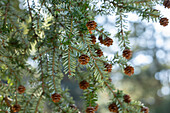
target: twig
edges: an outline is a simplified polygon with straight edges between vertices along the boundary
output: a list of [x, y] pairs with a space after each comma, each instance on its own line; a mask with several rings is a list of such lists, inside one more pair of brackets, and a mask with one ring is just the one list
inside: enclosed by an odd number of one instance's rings
[[29, 8], [29, 12], [31, 17], [31, 21], [33, 22], [33, 17], [31, 12], [31, 8], [29, 2], [29, 0], [27, 0], [28, 8]]
[[42, 92], [40, 97], [38, 101], [36, 106], [35, 113], [37, 113], [39, 104], [40, 104], [40, 102], [44, 93]]
[[[101, 80], [102, 79], [104, 78], [102, 73], [99, 68], [96, 62], [95, 63], [95, 58], [94, 58], [91, 50], [89, 45], [88, 44], [88, 48], [90, 52], [90, 53], [95, 65], [101, 76]], [[107, 82], [104, 82], [104, 83], [109, 89], [113, 94], [115, 98], [116, 96], [115, 91], [114, 93], [112, 89]], [[120, 105], [122, 105], [121, 101], [117, 98], [118, 101]]]
[[84, 53], [82, 51], [74, 47], [70, 46], [70, 48], [75, 50], [81, 53]]
[[10, 3], [9, 4], [10, 0], [8, 0], [8, 2], [6, 6], [5, 17], [3, 27], [5, 27], [7, 19], [8, 8]]
[[54, 48], [50, 48], [44, 51], [38, 55], [36, 56], [38, 57], [34, 57], [34, 59], [38, 59], [37, 58], [42, 56], [44, 54], [48, 52]]
[[37, 28], [39, 29], [39, 20], [38, 19], [41, 17], [39, 15], [42, 7], [45, 1], [46, 0], [43, 0], [43, 1], [39, 10], [38, 11], [39, 14], [38, 15], [39, 18], [37, 18]]
[[34, 90], [34, 91], [31, 95], [30, 100], [29, 98], [25, 106], [23, 113], [25, 113], [26, 109], [26, 108], [28, 104], [31, 100], [33, 98], [34, 94], [37, 90], [38, 89]]
[[53, 48], [53, 53], [52, 66], [52, 73], [54, 86], [55, 92], [57, 92], [55, 81], [55, 77], [54, 72], [55, 72], [54, 68], [55, 64], [55, 48]]
[[10, 71], [12, 73], [15, 75], [16, 79], [18, 79], [19, 83], [20, 81], [20, 79], [16, 76], [15, 71], [11, 69], [8, 65], [8, 63], [7, 65], [4, 61], [0, 60], [0, 62], [4, 63]]
[[97, 29], [95, 30], [101, 33], [107, 37], [109, 37], [104, 33], [102, 32], [104, 31]]
[[124, 43], [123, 44], [124, 47], [126, 47], [124, 36], [123, 27], [123, 20], [122, 22], [123, 19], [121, 13], [120, 14], [121, 24], [120, 22], [121, 26], [121, 32], [120, 30], [122, 37], [122, 39]]
[[[71, 71], [70, 62], [70, 52], [71, 44], [69, 42], [68, 55], [68, 63], [69, 75], [71, 75]], [[71, 17], [71, 25], [69, 37], [69, 41], [71, 38], [72, 29], [73, 23], [73, 17]]]

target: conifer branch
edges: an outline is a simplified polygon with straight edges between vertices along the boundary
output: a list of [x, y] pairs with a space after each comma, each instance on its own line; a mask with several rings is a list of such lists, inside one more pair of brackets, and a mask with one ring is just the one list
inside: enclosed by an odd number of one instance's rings
[[120, 12], [120, 20], [121, 24], [120, 22], [121, 31], [120, 31], [122, 36], [123, 46], [126, 47], [126, 45], [124, 37], [123, 24], [122, 12]]
[[27, 0], [28, 7], [30, 16], [31, 17], [32, 25], [33, 27], [33, 18], [30, 5], [29, 2], [29, 0]]
[[46, 62], [47, 60], [46, 64], [47, 68], [47, 74], [49, 71], [49, 66], [48, 68], [49, 62], [47, 54], [46, 57]]
[[[114, 1], [109, 3], [113, 4], [113, 6], [118, 8], [121, 9], [128, 10], [126, 11], [131, 12], [136, 11], [137, 13], [144, 14], [145, 14], [145, 16], [150, 16], [159, 18], [160, 15], [158, 14], [153, 14], [153, 13], [149, 11], [145, 11], [148, 9], [143, 10], [140, 8], [132, 6], [127, 3], [128, 4], [122, 3], [117, 3], [119, 2], [115, 3]], [[122, 4], [123, 5], [118, 5], [118, 4]], [[143, 15], [143, 16], [144, 16], [144, 15]]]
[[5, 17], [3, 27], [5, 28], [6, 23], [7, 19], [7, 15], [10, 2], [10, 0], [8, 0], [8, 2], [6, 6], [5, 15]]
[[42, 87], [44, 93], [45, 89], [44, 86], [45, 88], [44, 80], [44, 76], [42, 63], [42, 57], [40, 57], [40, 63], [41, 71], [41, 75], [42, 79], [41, 77], [42, 81]]
[[43, 55], [48, 52], [54, 49], [52, 48], [50, 48], [46, 50], [41, 53], [39, 53], [36, 57], [32, 58], [35, 60]]
[[12, 75], [13, 74], [14, 74], [16, 78], [16, 80], [17, 78], [20, 83], [20, 79], [16, 76], [15, 72], [12, 68], [11, 69], [9, 65], [4, 62], [5, 61], [0, 60], [0, 62], [4, 63], [10, 71]]
[[95, 30], [101, 33], [106, 37], [109, 37], [104, 33], [102, 32], [104, 31], [97, 29]]
[[[53, 58], [52, 58], [52, 76], [53, 76], [53, 84], [54, 84], [54, 88], [56, 93], [57, 92], [57, 89], [56, 89], [56, 84], [55, 84], [55, 75], [54, 74], [55, 73], [54, 66], [55, 66], [55, 47], [53, 48]], [[54, 43], [53, 43], [54, 44]], [[53, 46], [54, 46], [54, 45]]]
[[[70, 62], [70, 52], [71, 46], [71, 42], [70, 42], [69, 42], [68, 55], [68, 63], [69, 75], [71, 75]], [[70, 29], [69, 40], [71, 41], [71, 36], [73, 23], [73, 17], [71, 17], [71, 25]]]
[[40, 104], [40, 102], [44, 93], [42, 92], [37, 103], [36, 108], [34, 113], [37, 113], [39, 104]]
[[39, 23], [40, 16], [40, 12], [45, 1], [46, 0], [43, 0], [43, 1], [39, 10], [38, 11], [38, 16], [39, 18], [37, 18], [37, 27], [39, 30]]
[[[91, 56], [95, 65], [95, 66], [99, 72], [101, 76], [102, 81], [104, 79], [103, 75], [96, 62], [95, 63], [95, 59], [93, 55], [89, 45], [88, 44], [88, 48]], [[117, 99], [120, 105], [122, 106], [122, 105], [121, 101], [117, 98], [116, 97], [116, 95], [112, 88], [111, 88], [107, 82], [104, 82], [104, 83], [112, 93], [116, 99]]]
[[82, 51], [72, 46], [70, 46], [70, 48], [76, 50], [77, 52], [84, 53]]
[[26, 111], [26, 108], [31, 100], [32, 100], [33, 97], [35, 92], [37, 91], [37, 88], [36, 88], [31, 95], [31, 96], [26, 103], [24, 108], [23, 113], [27, 112]]

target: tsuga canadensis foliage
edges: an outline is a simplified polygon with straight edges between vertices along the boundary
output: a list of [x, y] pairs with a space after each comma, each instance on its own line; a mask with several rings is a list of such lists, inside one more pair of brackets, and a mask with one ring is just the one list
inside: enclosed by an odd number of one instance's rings
[[[149, 113], [149, 109], [140, 102], [131, 99], [129, 94], [124, 94], [124, 92], [114, 87], [111, 78], [112, 69], [117, 63], [120, 67], [124, 75], [133, 79], [133, 76], [135, 68], [131, 65], [129, 65], [128, 60], [133, 56], [129, 44], [130, 43], [128, 39], [130, 32], [127, 28], [127, 13], [131, 12], [135, 13], [144, 20], [160, 22], [160, 26], [166, 27], [169, 23], [167, 18], [162, 16], [158, 10], [156, 10], [154, 6], [158, 4], [163, 5], [167, 8], [170, 8], [170, 0], [85, 0], [39, 0], [37, 4], [34, 0], [25, 0], [20, 3], [23, 7], [19, 9], [19, 0], [0, 0], [0, 113], [43, 113], [46, 106], [50, 106], [50, 113], [94, 113], [100, 110], [101, 105], [97, 103], [99, 91], [106, 89], [111, 99], [108, 103], [107, 109], [111, 112], [116, 113]], [[85, 102], [84, 109], [80, 111], [76, 106], [74, 100], [71, 96], [67, 88], [62, 88], [61, 85], [64, 75], [70, 79], [74, 79], [78, 81], [80, 89], [84, 92], [82, 97]], [[115, 24], [117, 32], [114, 37], [94, 20], [97, 15], [105, 16], [108, 15], [115, 15], [116, 19]], [[112, 59], [108, 59], [106, 55], [103, 54], [102, 46], [110, 47], [115, 50], [114, 46], [113, 46], [117, 39], [118, 41], [120, 49], [112, 55]], [[36, 62], [37, 66], [33, 66], [28, 63], [28, 59]], [[99, 1], [101, 5], [96, 5]]]

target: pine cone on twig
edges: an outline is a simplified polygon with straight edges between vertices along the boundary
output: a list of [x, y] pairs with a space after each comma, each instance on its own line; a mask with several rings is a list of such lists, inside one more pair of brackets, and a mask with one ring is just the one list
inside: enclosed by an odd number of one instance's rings
[[132, 76], [130, 75], [134, 74], [134, 68], [131, 66], [126, 66], [128, 67], [124, 68], [124, 73], [129, 76]]
[[161, 18], [160, 21], [160, 25], [164, 26], [164, 27], [168, 25], [168, 23], [169, 23], [167, 18]]
[[89, 83], [85, 80], [84, 80], [80, 82], [79, 85], [80, 89], [84, 89], [83, 90], [88, 88], [89, 87]]
[[86, 112], [87, 113], [95, 113], [95, 109], [92, 107], [87, 107]]
[[78, 62], [79, 60], [80, 64], [85, 65], [89, 62], [90, 59], [87, 55], [83, 54], [79, 57]]
[[55, 93], [51, 95], [52, 101], [55, 103], [60, 101], [61, 99], [61, 95], [56, 93]]

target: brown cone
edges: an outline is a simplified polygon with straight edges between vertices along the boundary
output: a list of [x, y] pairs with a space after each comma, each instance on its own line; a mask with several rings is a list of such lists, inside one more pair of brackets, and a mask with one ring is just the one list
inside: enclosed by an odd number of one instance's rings
[[90, 39], [91, 37], [91, 41], [94, 45], [96, 42], [96, 37], [94, 35], [91, 35]]
[[98, 49], [96, 53], [97, 53], [98, 57], [104, 56], [103, 55], [103, 53], [101, 49]]
[[21, 106], [18, 104], [16, 104], [12, 106], [12, 111], [15, 112], [19, 112], [21, 110]]
[[119, 113], [117, 105], [114, 103], [113, 103], [109, 105], [108, 108], [110, 112]]
[[106, 67], [105, 71], [111, 72], [112, 70], [112, 64], [106, 63], [105, 64], [105, 69]]
[[86, 26], [88, 29], [88, 30], [92, 31], [90, 30], [95, 30], [97, 26], [97, 23], [94, 21], [90, 21], [88, 22], [87, 22]]
[[87, 113], [95, 113], [95, 109], [92, 107], [87, 107], [86, 112]]
[[170, 8], [170, 0], [164, 0], [163, 6], [164, 4], [165, 8], [168, 7], [166, 8]]
[[123, 54], [122, 53], [123, 57], [125, 57], [126, 59], [130, 59], [132, 56], [132, 51], [131, 51], [128, 49], [124, 49]]
[[129, 103], [131, 102], [130, 96], [128, 95], [124, 95], [123, 98], [124, 98], [124, 102]]
[[102, 45], [103, 43], [104, 45], [104, 41], [101, 34], [98, 39]]
[[18, 93], [21, 94], [25, 92], [26, 88], [24, 86], [20, 85], [18, 88]]
[[56, 93], [55, 93], [51, 95], [52, 101], [55, 103], [60, 101], [61, 99], [61, 95]]
[[108, 38], [105, 38], [103, 42], [105, 46], [106, 45], [108, 47], [113, 44], [113, 40], [111, 38], [107, 37]]
[[160, 25], [164, 26], [164, 27], [168, 25], [168, 23], [169, 23], [167, 18], [161, 18], [160, 21]]
[[79, 85], [80, 89], [84, 89], [83, 90], [88, 88], [89, 87], [89, 83], [85, 80], [84, 80], [80, 82]]
[[79, 57], [78, 61], [81, 63], [79, 64], [85, 65], [89, 62], [90, 58], [86, 55], [83, 54]]
[[149, 108], [147, 107], [141, 107], [141, 112], [148, 113], [149, 113]]
[[126, 66], [128, 67], [124, 68], [124, 73], [129, 76], [132, 76], [130, 75], [134, 74], [134, 68], [131, 66]]

